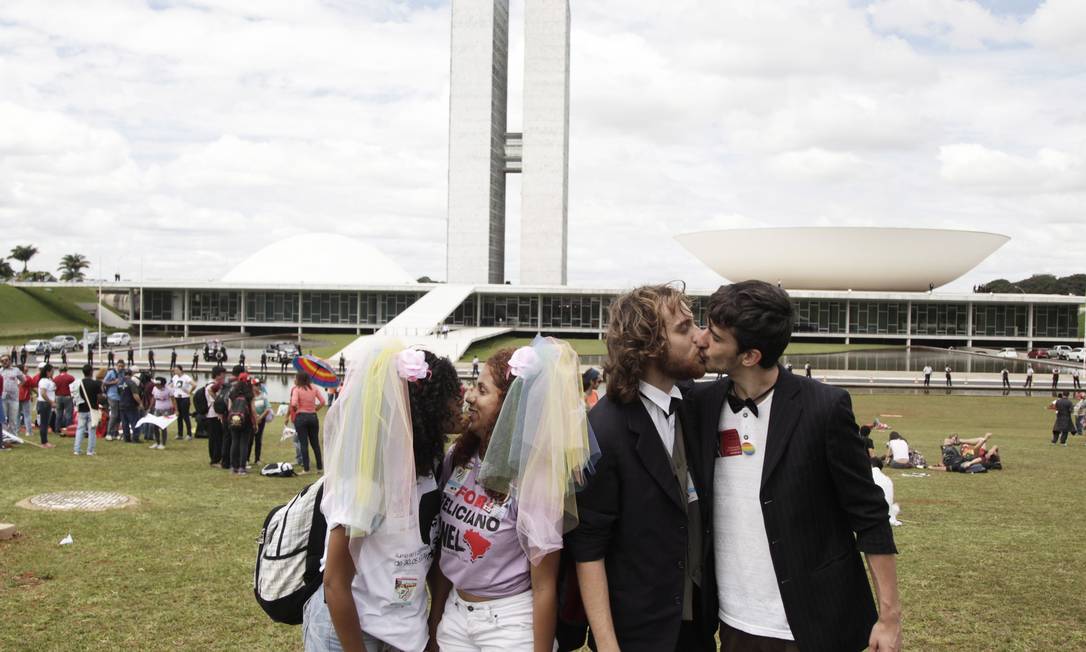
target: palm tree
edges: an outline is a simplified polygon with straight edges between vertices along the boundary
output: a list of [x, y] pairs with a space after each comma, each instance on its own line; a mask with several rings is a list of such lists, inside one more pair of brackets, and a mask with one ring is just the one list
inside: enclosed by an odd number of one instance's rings
[[0, 258], [0, 280], [7, 280], [11, 279], [14, 275], [14, 271], [9, 263], [6, 258]]
[[24, 265], [23, 274], [27, 273], [27, 265], [29, 260], [40, 251], [32, 245], [25, 245], [23, 246], [16, 246], [12, 248], [10, 256], [13, 259], [22, 262]]
[[60, 280], [65, 281], [83, 281], [85, 276], [82, 270], [90, 267], [91, 263], [82, 255], [77, 253], [63, 256], [58, 269], [61, 273]]

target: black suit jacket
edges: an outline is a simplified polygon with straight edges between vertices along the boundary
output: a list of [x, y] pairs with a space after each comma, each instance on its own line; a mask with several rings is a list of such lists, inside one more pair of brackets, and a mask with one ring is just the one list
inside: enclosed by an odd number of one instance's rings
[[619, 643], [624, 652], [657, 652], [675, 650], [682, 619], [682, 603], [688, 535], [701, 536], [703, 550], [701, 600], [695, 600], [695, 622], [700, 626], [705, 650], [716, 650], [711, 634], [716, 624], [716, 595], [712, 565], [710, 497], [703, 472], [708, 468], [700, 452], [704, 447], [690, 419], [680, 410], [690, 473], [699, 494], [703, 530], [694, 534], [687, 531], [687, 501], [677, 485], [666, 450], [647, 411], [639, 399], [627, 404], [617, 403], [612, 394], [606, 394], [589, 413], [589, 420], [602, 454], [586, 486], [577, 496], [580, 525], [567, 535], [566, 543], [577, 562], [604, 560], [607, 575], [611, 612]]
[[[869, 459], [855, 421], [848, 392], [780, 369], [771, 409], [760, 492], [764, 521], [770, 552], [790, 629], [800, 649], [833, 652], [865, 649], [877, 614], [861, 554], [896, 554], [884, 495], [872, 478]], [[732, 381], [727, 379], [701, 384], [690, 393], [690, 407], [701, 435], [716, 450], [718, 422]]]

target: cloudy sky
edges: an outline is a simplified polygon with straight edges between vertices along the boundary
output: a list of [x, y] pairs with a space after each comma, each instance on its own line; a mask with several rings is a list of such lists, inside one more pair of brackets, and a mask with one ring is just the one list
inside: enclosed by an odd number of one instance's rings
[[[569, 277], [572, 285], [619, 285], [682, 278], [696, 287], [713, 287], [720, 279], [686, 254], [671, 235], [708, 228], [830, 225], [947, 227], [1001, 232], [1013, 240], [953, 287], [1039, 272], [1082, 273], [1086, 216], [1086, 6], [1084, 0], [798, 0], [792, 1], [572, 0]], [[315, 230], [367, 238], [414, 274], [444, 278], [450, 8], [448, 0], [397, 2], [390, 0], [193, 0], [188, 2], [113, 0], [3, 0], [0, 10], [0, 250], [31, 242], [42, 251], [30, 267], [51, 270], [64, 253], [82, 252], [96, 264], [91, 273], [130, 278], [216, 279], [242, 257], [277, 239]], [[512, 0], [510, 131], [519, 129], [523, 1]], [[519, 180], [509, 182], [510, 243], [517, 242]], [[511, 279], [518, 279], [517, 247], [511, 246]]]

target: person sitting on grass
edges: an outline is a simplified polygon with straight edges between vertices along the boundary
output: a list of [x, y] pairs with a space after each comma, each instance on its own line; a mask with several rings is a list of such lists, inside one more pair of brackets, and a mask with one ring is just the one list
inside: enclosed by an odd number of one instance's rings
[[867, 451], [869, 458], [877, 458], [874, 442], [870, 435], [872, 430], [871, 425], [862, 425], [859, 429], [859, 435], [864, 442], [864, 446]]
[[909, 447], [908, 443], [896, 430], [890, 433], [887, 445], [888, 452], [885, 457], [885, 462], [890, 468], [899, 469], [903, 469], [914, 468], [910, 460]]
[[900, 507], [894, 500], [894, 489], [892, 479], [882, 471], [883, 463], [881, 459], [872, 457], [871, 461], [873, 481], [882, 489], [888, 506], [888, 515], [889, 521], [892, 526], [898, 526], [902, 524], [897, 518], [900, 511]]

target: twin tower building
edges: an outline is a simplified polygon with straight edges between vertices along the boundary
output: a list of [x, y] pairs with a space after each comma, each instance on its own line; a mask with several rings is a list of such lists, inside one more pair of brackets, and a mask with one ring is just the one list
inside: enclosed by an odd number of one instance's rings
[[447, 278], [449, 283], [498, 284], [506, 282], [505, 253], [506, 174], [521, 173], [520, 285], [565, 285], [567, 278], [567, 230], [570, 16], [568, 0], [524, 0], [524, 58], [523, 133], [507, 132], [509, 0], [452, 0], [447, 261]]

